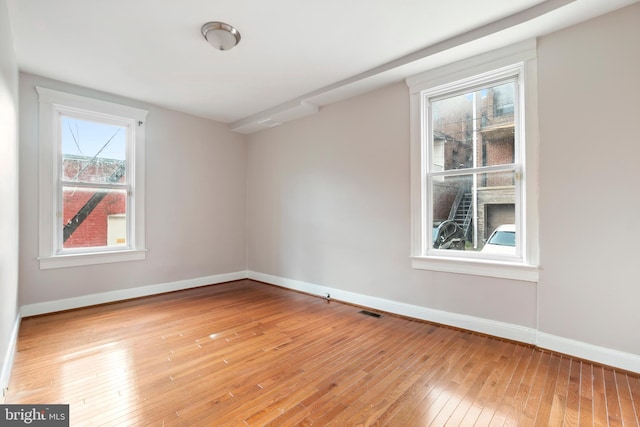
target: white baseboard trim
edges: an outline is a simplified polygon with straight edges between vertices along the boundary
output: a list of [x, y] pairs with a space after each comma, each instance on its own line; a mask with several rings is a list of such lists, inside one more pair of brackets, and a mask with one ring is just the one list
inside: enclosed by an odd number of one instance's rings
[[22, 316], [24, 317], [43, 314], [112, 302], [175, 291], [214, 284], [237, 280], [247, 279], [247, 271], [239, 271], [230, 273], [209, 276], [158, 284], [94, 294], [83, 296], [25, 305], [21, 307]]
[[248, 271], [249, 278], [287, 288], [324, 297], [329, 293], [332, 299], [409, 317], [424, 320], [509, 339], [530, 344], [535, 342], [536, 333], [535, 329], [507, 323], [443, 311], [351, 292], [325, 286]]
[[541, 348], [550, 350], [587, 360], [594, 361], [604, 365], [612, 366], [633, 372], [640, 373], [640, 355], [620, 351], [558, 336], [542, 332], [538, 332], [537, 341], [537, 346]]
[[0, 391], [3, 403], [5, 398], [5, 391], [8, 386], [15, 355], [17, 349], [17, 345], [21, 316], [19, 311], [14, 323], [5, 355], [3, 359], [2, 368], [0, 376]]
[[248, 270], [248, 278], [259, 281], [302, 292], [323, 297], [330, 293], [332, 299], [414, 318], [456, 327], [529, 344], [545, 349], [633, 372], [640, 373], [640, 355], [632, 354], [557, 336], [537, 331], [536, 329], [472, 316], [442, 311], [346, 291], [321, 285], [269, 275]]

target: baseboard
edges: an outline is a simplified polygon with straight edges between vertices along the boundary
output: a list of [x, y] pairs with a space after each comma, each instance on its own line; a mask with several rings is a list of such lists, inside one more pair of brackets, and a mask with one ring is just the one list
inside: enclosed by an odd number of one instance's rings
[[8, 386], [11, 372], [17, 347], [17, 343], [20, 323], [22, 314], [18, 313], [13, 326], [9, 340], [6, 352], [3, 359], [2, 368], [0, 376], [0, 388], [2, 403], [4, 403], [5, 399], [6, 390]]
[[83, 296], [25, 305], [21, 307], [22, 316], [24, 317], [49, 313], [118, 301], [146, 296], [187, 289], [202, 286], [237, 280], [247, 279], [247, 271], [238, 271], [229, 273], [171, 282], [94, 294]]
[[601, 364], [615, 367], [633, 372], [640, 373], [640, 355], [624, 352], [558, 336], [541, 332], [538, 332], [537, 341], [536, 345], [541, 348], [554, 351], [583, 359], [597, 362]]
[[460, 328], [525, 343], [534, 345], [541, 348], [633, 372], [640, 373], [640, 355], [615, 350], [540, 332], [535, 329], [477, 317], [442, 311], [346, 291], [325, 286], [265, 274], [252, 271], [248, 271], [248, 278], [294, 290], [324, 297], [328, 294], [334, 299], [383, 311]]
[[280, 277], [249, 271], [247, 276], [252, 279], [303, 292], [324, 297], [328, 294], [334, 299], [391, 313], [461, 328], [530, 344], [535, 342], [536, 333], [535, 329], [507, 323], [460, 314], [453, 313], [395, 301], [346, 291], [338, 289]]

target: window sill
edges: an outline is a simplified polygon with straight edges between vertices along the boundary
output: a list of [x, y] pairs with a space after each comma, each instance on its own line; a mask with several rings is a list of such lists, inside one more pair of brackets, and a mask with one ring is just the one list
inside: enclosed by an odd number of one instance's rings
[[412, 267], [416, 269], [420, 269], [443, 272], [509, 279], [521, 281], [538, 283], [539, 278], [539, 268], [538, 266], [498, 261], [494, 261], [475, 259], [466, 259], [439, 257], [416, 256], [411, 258]]
[[129, 250], [109, 252], [84, 253], [80, 254], [69, 254], [46, 257], [39, 257], [40, 269], [49, 269], [90, 265], [138, 260], [142, 260], [146, 258], [146, 249], [140, 250]]

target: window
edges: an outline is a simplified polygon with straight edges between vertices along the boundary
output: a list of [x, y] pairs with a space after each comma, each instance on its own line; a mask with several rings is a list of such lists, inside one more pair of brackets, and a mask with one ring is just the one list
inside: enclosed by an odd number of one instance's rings
[[50, 268], [144, 259], [144, 122], [148, 111], [38, 87], [40, 107], [40, 268]]
[[537, 282], [537, 219], [535, 165], [536, 151], [535, 76], [535, 47], [525, 43], [473, 58], [407, 79], [411, 91], [412, 159], [412, 264], [415, 268], [516, 279]]

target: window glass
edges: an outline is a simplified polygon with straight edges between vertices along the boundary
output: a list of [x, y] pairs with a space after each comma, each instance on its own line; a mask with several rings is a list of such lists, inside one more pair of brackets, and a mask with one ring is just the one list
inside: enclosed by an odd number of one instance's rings
[[[514, 137], [514, 125], [513, 93], [514, 81], [496, 86], [491, 86], [457, 95], [431, 101], [432, 145], [432, 171], [460, 169], [484, 166], [500, 165], [513, 163], [515, 154]], [[508, 115], [503, 108], [499, 117], [494, 114], [494, 99], [487, 94], [493, 93], [498, 87], [503, 92], [508, 87], [511, 93], [511, 109]]]
[[[125, 245], [127, 241], [127, 193], [128, 186], [126, 173], [127, 135], [127, 127], [61, 115], [60, 120], [62, 162], [61, 166], [62, 178], [62, 248], [84, 248]], [[113, 226], [119, 227], [121, 237], [108, 239], [114, 235]], [[112, 219], [114, 215], [121, 217], [122, 221], [116, 222]], [[95, 186], [79, 186], [75, 183], [92, 184]]]
[[514, 111], [514, 88], [513, 84], [505, 84], [503, 85], [495, 86], [491, 91], [493, 95], [493, 108], [495, 116], [512, 115]]
[[[63, 248], [82, 248], [106, 246], [121, 246], [126, 244], [126, 226], [127, 194], [126, 190], [97, 188], [63, 186]], [[113, 220], [115, 216], [122, 218], [117, 222]], [[108, 239], [115, 234], [118, 234], [118, 238]]]
[[[428, 175], [428, 192], [431, 196], [431, 227], [426, 228], [430, 230], [433, 249], [446, 250], [482, 251], [487, 240], [498, 227], [504, 224], [515, 225], [517, 199], [516, 128], [514, 102], [515, 78], [504, 81], [490, 82], [470, 90], [458, 89], [457, 93], [426, 96], [426, 122], [431, 124], [429, 128], [430, 156]], [[511, 103], [511, 108], [500, 108], [501, 115], [496, 115], [495, 101], [499, 98]], [[517, 255], [514, 249], [511, 254]]]
[[487, 244], [492, 244], [504, 246], [515, 246], [515, 232], [511, 231], [496, 230], [488, 241]]
[[[440, 236], [442, 240], [436, 243], [437, 232], [433, 231], [434, 249], [448, 249], [481, 250], [489, 236], [501, 224], [515, 224], [515, 207], [516, 203], [515, 180], [515, 171], [470, 174], [442, 177], [434, 177], [431, 184], [433, 199], [432, 207], [433, 229], [448, 221], [448, 232]], [[454, 231], [456, 235], [449, 235]]]
[[127, 131], [126, 127], [69, 117], [62, 115], [61, 120], [61, 145], [63, 166], [62, 171], [62, 179], [75, 182], [96, 183], [110, 183], [123, 182], [126, 177], [126, 147]]

